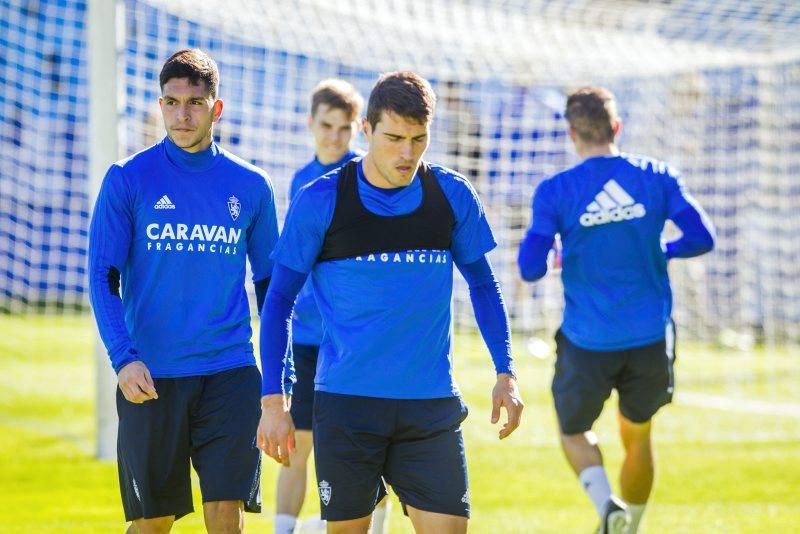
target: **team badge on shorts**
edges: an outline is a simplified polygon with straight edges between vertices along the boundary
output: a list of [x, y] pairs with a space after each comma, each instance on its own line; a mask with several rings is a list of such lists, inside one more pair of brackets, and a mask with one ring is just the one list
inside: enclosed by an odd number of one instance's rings
[[231, 196], [228, 200], [227, 205], [231, 216], [234, 221], [239, 217], [241, 210], [241, 206], [239, 200], [235, 196]]
[[332, 493], [332, 489], [330, 485], [327, 481], [323, 480], [319, 483], [319, 490], [320, 498], [324, 505], [328, 505], [331, 499]]

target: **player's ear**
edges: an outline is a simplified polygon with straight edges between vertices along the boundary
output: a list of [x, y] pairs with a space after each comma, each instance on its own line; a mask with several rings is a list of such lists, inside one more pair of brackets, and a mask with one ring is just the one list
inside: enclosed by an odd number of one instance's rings
[[373, 132], [372, 131], [372, 127], [368, 120], [366, 118], [362, 118], [361, 122], [362, 128], [367, 139], [369, 141], [371, 140]]
[[221, 117], [223, 110], [224, 105], [222, 99], [217, 99], [214, 103], [212, 107], [212, 123], [216, 123]]
[[568, 126], [568, 135], [572, 142], [577, 142], [577, 135], [575, 131], [572, 126]]
[[614, 134], [615, 137], [618, 136], [621, 130], [622, 123], [620, 119], [617, 119], [614, 123], [612, 130]]
[[311, 129], [314, 121], [314, 117], [313, 115], [309, 115], [307, 118], [307, 121], [306, 121], [308, 129]]

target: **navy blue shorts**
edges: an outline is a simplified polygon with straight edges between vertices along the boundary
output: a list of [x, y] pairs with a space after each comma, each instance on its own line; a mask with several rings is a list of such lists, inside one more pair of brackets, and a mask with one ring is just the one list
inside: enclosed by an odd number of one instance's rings
[[311, 431], [312, 427], [312, 421], [316, 368], [319, 350], [319, 346], [296, 344], [292, 344], [296, 381], [293, 387], [290, 412], [296, 429]]
[[619, 397], [619, 409], [623, 416], [635, 423], [643, 423], [649, 421], [659, 408], [671, 402], [674, 388], [674, 325], [670, 325], [665, 339], [649, 345], [617, 351], [592, 351], [576, 346], [559, 330], [556, 335], [557, 355], [552, 391], [561, 432], [568, 435], [586, 432], [592, 428], [612, 390], [616, 387]]
[[331, 521], [351, 520], [369, 515], [386, 492], [382, 477], [390, 484], [402, 503], [424, 511], [468, 517], [470, 512], [466, 457], [461, 429], [461, 424], [469, 412], [460, 397], [418, 400], [402, 400], [343, 395], [317, 391], [314, 409], [314, 450], [322, 518]]
[[176, 519], [193, 511], [189, 460], [198, 473], [203, 501], [242, 500], [247, 512], [261, 512], [260, 475], [260, 452], [255, 442], [260, 416], [260, 398], [261, 376], [256, 366], [247, 366], [205, 376], [154, 379], [158, 399], [139, 404], [128, 402], [117, 387], [117, 409], [119, 417], [118, 444], [118, 466], [120, 486], [126, 521], [174, 515]]

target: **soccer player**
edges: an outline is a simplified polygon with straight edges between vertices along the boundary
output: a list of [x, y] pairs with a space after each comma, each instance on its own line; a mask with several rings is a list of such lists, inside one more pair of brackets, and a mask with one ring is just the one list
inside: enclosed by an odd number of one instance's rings
[[245, 286], [246, 256], [250, 261], [260, 307], [273, 269], [269, 255], [278, 237], [273, 188], [265, 172], [234, 156], [213, 142], [213, 125], [220, 119], [224, 104], [217, 96], [219, 76], [216, 63], [204, 52], [196, 49], [175, 52], [160, 71], [160, 107], [168, 135], [159, 143], [111, 166], [103, 181], [91, 222], [89, 252], [90, 296], [98, 327], [118, 377], [117, 410], [119, 415], [118, 468], [125, 518], [132, 523], [128, 532], [168, 532], [175, 520], [193, 511], [189, 461], [199, 474], [205, 522], [209, 532], [237, 532], [243, 530], [244, 512], [260, 512], [260, 452], [255, 446], [261, 381], [251, 345], [250, 311]]
[[509, 326], [500, 290], [486, 255], [496, 245], [476, 193], [466, 179], [451, 170], [424, 162], [436, 99], [428, 82], [410, 71], [382, 75], [370, 95], [364, 127], [369, 152], [306, 186], [293, 200], [282, 235], [274, 251], [275, 268], [262, 315], [262, 416], [258, 432], [259, 447], [276, 460], [286, 465], [295, 446], [294, 428], [283, 378], [291, 362], [287, 324], [297, 294], [309, 273], [325, 328], [317, 365], [313, 436], [321, 508], [330, 532], [368, 532], [372, 510], [385, 493], [382, 477], [392, 486], [417, 532], [465, 532], [470, 509], [465, 455], [460, 425], [468, 413], [453, 378], [451, 302], [454, 263], [468, 281], [477, 321], [493, 359], [498, 378], [493, 391], [492, 421], [497, 423], [503, 406], [509, 418], [499, 433], [502, 440], [519, 425], [522, 407], [513, 368]]
[[[615, 139], [621, 127], [613, 95], [602, 87], [585, 87], [569, 95], [566, 107], [569, 135], [583, 162], [542, 182], [533, 197], [533, 219], [517, 256], [523, 279], [534, 282], [546, 274], [548, 253], [559, 233], [562, 247], [561, 267], [566, 304], [562, 326], [556, 335], [557, 359], [552, 388], [559, 423], [563, 451], [601, 518], [600, 532], [636, 532], [652, 487], [654, 470], [651, 440], [651, 419], [660, 407], [671, 401], [673, 390], [674, 326], [671, 320], [671, 294], [667, 268], [668, 259], [698, 256], [714, 248], [714, 228], [675, 170], [658, 160], [619, 153]], [[626, 454], [620, 476], [622, 502], [612, 494], [596, 436], [591, 430], [613, 388], [617, 389], [619, 397], [619, 429]], [[682, 231], [682, 237], [661, 245], [661, 233], [668, 218]]]
[[[308, 458], [312, 449], [312, 410], [314, 398], [314, 379], [319, 349], [323, 335], [322, 319], [315, 301], [310, 281], [307, 281], [296, 298], [292, 320], [292, 345], [296, 379], [292, 394], [291, 415], [295, 425], [295, 451], [290, 454], [290, 465], [279, 467], [276, 497], [275, 533], [282, 534], [294, 532], [306, 493], [307, 469]], [[289, 200], [293, 199], [301, 188], [317, 178], [341, 166], [358, 155], [351, 148], [351, 141], [360, 129], [359, 117], [364, 103], [363, 98], [349, 82], [337, 79], [327, 79], [319, 83], [312, 92], [308, 127], [314, 138], [315, 158], [295, 173], [290, 188]], [[373, 523], [373, 534], [386, 534], [388, 498], [384, 498], [374, 512]]]

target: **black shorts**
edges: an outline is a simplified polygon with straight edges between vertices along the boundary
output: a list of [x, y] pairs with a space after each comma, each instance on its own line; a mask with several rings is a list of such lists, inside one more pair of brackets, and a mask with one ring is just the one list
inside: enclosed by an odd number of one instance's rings
[[635, 423], [643, 423], [649, 421], [659, 408], [671, 402], [674, 388], [674, 325], [670, 324], [665, 339], [649, 345], [617, 351], [592, 351], [576, 346], [559, 330], [556, 335], [557, 355], [552, 391], [561, 432], [568, 435], [586, 432], [592, 428], [613, 388], [617, 389], [619, 397], [619, 409], [623, 416]]
[[312, 419], [316, 368], [319, 350], [319, 346], [297, 344], [293, 344], [292, 348], [294, 360], [296, 381], [292, 389], [291, 410], [290, 412], [296, 429], [310, 431], [312, 427]]
[[468, 411], [460, 397], [418, 400], [400, 400], [335, 394], [317, 391], [314, 408], [314, 450], [322, 518], [331, 521], [351, 520], [369, 515], [386, 492], [382, 477], [390, 484], [402, 503], [424, 511], [468, 517], [470, 512], [466, 457], [460, 423], [467, 417]]
[[118, 446], [118, 466], [120, 486], [126, 521], [175, 515], [176, 519], [193, 511], [189, 460], [198, 473], [203, 501], [242, 500], [248, 512], [261, 512], [260, 477], [260, 452], [255, 443], [260, 416], [260, 373], [254, 365], [203, 376], [154, 379], [158, 399], [139, 404], [128, 402], [117, 387], [117, 409], [119, 417]]

